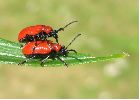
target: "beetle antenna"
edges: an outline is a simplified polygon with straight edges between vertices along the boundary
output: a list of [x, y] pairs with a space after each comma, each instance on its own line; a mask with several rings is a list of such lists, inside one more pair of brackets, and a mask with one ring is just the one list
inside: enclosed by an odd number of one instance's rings
[[76, 22], [79, 22], [77, 21], [73, 21], [67, 24], [63, 27], [58, 29], [57, 31], [56, 29], [57, 34], [59, 31], [64, 31], [65, 28], [72, 24]]
[[63, 27], [63, 29], [67, 27], [68, 26], [73, 23], [77, 22], [79, 21], [73, 21], [69, 23]]
[[65, 49], [66, 49], [74, 42], [76, 38], [80, 36], [82, 34], [77, 34], [79, 35], [76, 35], [73, 39], [67, 46]]

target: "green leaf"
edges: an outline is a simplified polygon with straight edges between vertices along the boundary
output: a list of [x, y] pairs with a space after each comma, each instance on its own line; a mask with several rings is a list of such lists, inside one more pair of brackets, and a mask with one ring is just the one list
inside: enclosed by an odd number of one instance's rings
[[[26, 60], [27, 58], [22, 54], [20, 46], [18, 43], [16, 43], [0, 38], [0, 63], [7, 64], [17, 64], [22, 61]], [[78, 64], [82, 64], [95, 62], [104, 61], [120, 58], [123, 58], [129, 55], [125, 53], [119, 54], [115, 54], [103, 57], [94, 57], [86, 54], [82, 54], [78, 53], [79, 54], [72, 54], [74, 53], [70, 54], [69, 53], [69, 57], [62, 57], [60, 57], [66, 61], [64, 62], [66, 62], [70, 65]], [[63, 66], [64, 64], [58, 60], [53, 60], [49, 59], [49, 61], [48, 59], [44, 66]], [[27, 63], [25, 63], [25, 65], [38, 66], [40, 66], [40, 63], [38, 59], [33, 59], [33, 60]], [[72, 57], [71, 58], [70, 56], [74, 56]]]

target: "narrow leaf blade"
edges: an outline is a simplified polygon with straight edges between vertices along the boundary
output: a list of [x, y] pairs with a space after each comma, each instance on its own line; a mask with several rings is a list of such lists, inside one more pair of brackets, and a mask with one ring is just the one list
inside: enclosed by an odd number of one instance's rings
[[[22, 54], [20, 46], [18, 43], [16, 43], [6, 40], [0, 38], [0, 63], [7, 64], [17, 64], [22, 61], [26, 60], [27, 58]], [[79, 54], [75, 54], [71, 53], [73, 54], [69, 54], [69, 57], [60, 57], [63, 59], [70, 65], [81, 64], [90, 63], [102, 61], [106, 61], [115, 59], [119, 58], [123, 58], [125, 57], [129, 55], [125, 53], [118, 54], [114, 54], [109, 56], [99, 57], [94, 57], [86, 54], [82, 54], [78, 53]], [[58, 60], [54, 60], [48, 59], [45, 64], [44, 66], [63, 66], [64, 64]], [[34, 59], [31, 61], [26, 63], [25, 65], [38, 66], [40, 66], [40, 61], [38, 59]]]

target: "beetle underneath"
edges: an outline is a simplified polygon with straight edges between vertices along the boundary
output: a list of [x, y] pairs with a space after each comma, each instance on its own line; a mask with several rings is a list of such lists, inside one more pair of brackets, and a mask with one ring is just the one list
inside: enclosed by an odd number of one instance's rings
[[[40, 59], [41, 62], [40, 65], [43, 66], [47, 59], [51, 59], [53, 60], [57, 59], [64, 63], [66, 67], [67, 66], [68, 68], [68, 64], [62, 59], [59, 57], [68, 57], [69, 52], [72, 52], [77, 53], [76, 50], [70, 49], [69, 51], [68, 48], [76, 38], [80, 36], [82, 34], [78, 34], [66, 47], [61, 45], [58, 43], [53, 43], [53, 42], [49, 40], [43, 41], [35, 41], [29, 42], [25, 45], [24, 46], [22, 50], [23, 54], [28, 58], [30, 58], [24, 61], [23, 61], [20, 63], [18, 64], [20, 65], [30, 61], [32, 59]], [[73, 57], [73, 58], [77, 59], [74, 57]]]

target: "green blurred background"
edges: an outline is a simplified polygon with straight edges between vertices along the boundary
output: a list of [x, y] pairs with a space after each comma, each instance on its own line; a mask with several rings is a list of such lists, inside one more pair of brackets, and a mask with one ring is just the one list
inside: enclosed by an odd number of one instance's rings
[[63, 32], [59, 33], [59, 39], [61, 44], [67, 45], [74, 36], [78, 33], [82, 33], [82, 36], [75, 41], [70, 47], [77, 50], [78, 52], [83, 53], [90, 54], [94, 56], [104, 56], [116, 53], [128, 52], [130, 55], [130, 57], [123, 59], [118, 59], [113, 61], [101, 62], [89, 64], [73, 66], [69, 66], [69, 68], [63, 67], [56, 67], [44, 68], [40, 67], [36, 68], [27, 66], [8, 65], [0, 64], [0, 98], [138, 98], [138, 0], [0, 0], [0, 37], [11, 41], [18, 42], [17, 39], [18, 34], [21, 29], [27, 26], [38, 24], [42, 24], [51, 25], [54, 29], [58, 29], [59, 27], [63, 26], [69, 22], [74, 20], [78, 20], [79, 22], [72, 25]]

